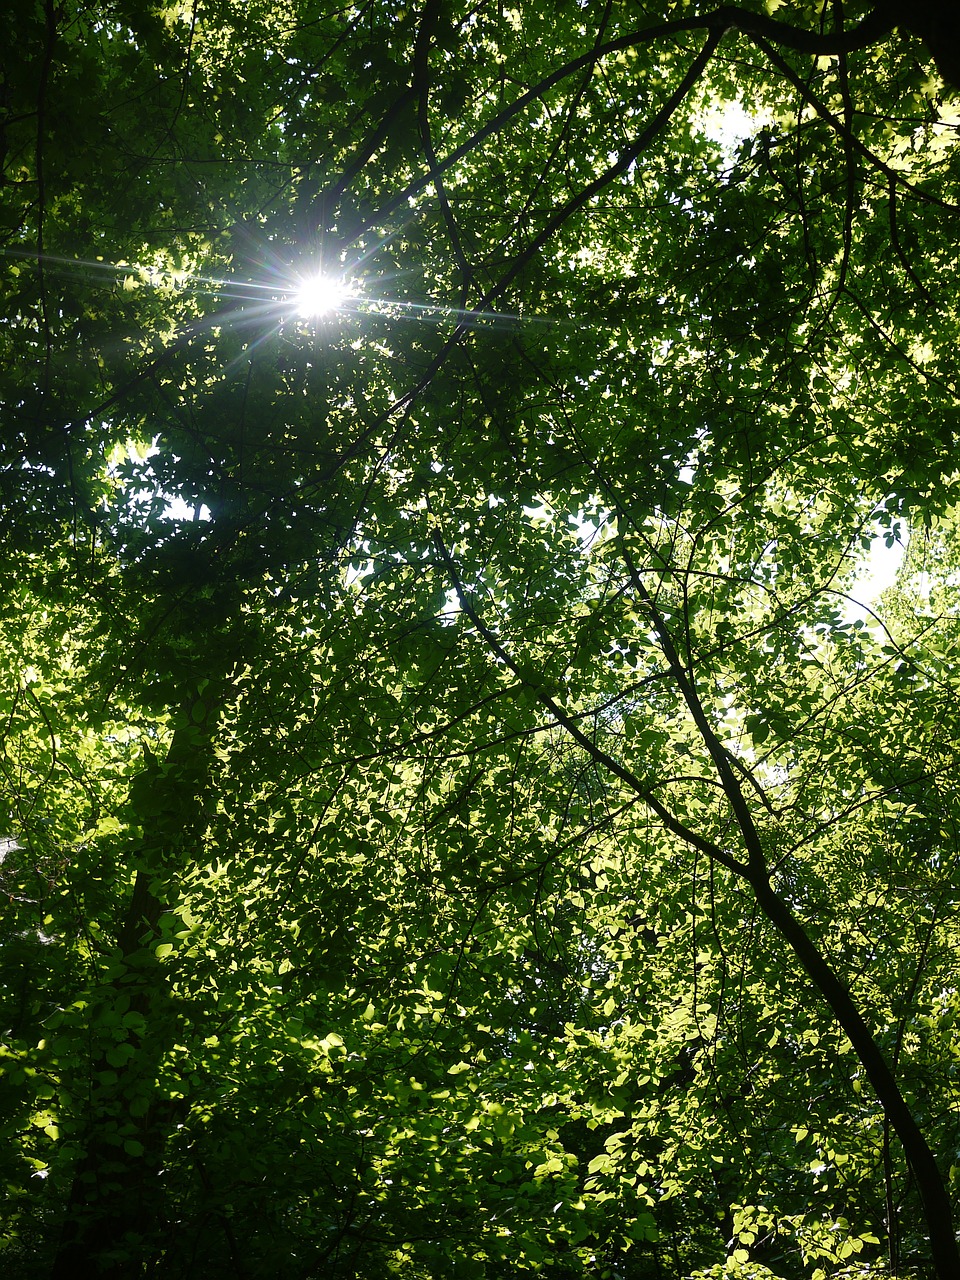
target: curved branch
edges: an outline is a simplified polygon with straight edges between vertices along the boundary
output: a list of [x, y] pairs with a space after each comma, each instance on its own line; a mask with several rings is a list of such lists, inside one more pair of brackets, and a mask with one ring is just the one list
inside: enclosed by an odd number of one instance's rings
[[535, 681], [503, 646], [478, 612], [461, 578], [439, 530], [435, 528], [433, 540], [439, 556], [445, 566], [461, 607], [493, 654], [501, 660], [550, 712], [556, 721], [592, 758], [629, 787], [657, 816], [666, 828], [684, 842], [740, 877], [746, 874], [748, 867], [715, 843], [693, 831], [673, 815], [656, 797], [640, 777], [606, 752], [577, 725], [575, 718], [566, 712], [546, 690], [544, 684]]
[[[472, 136], [410, 183], [359, 228], [358, 235], [388, 218], [443, 173], [463, 159], [485, 141], [499, 132], [532, 103], [541, 99], [553, 88], [585, 68], [593, 66], [611, 54], [685, 34], [705, 30], [718, 41], [729, 31], [734, 30], [760, 41], [769, 40], [783, 47], [814, 56], [837, 56], [868, 47], [890, 32], [895, 24], [886, 4], [880, 4], [849, 32], [816, 33], [793, 27], [766, 15], [753, 13], [738, 6], [722, 6], [704, 14], [657, 24], [630, 32], [595, 46], [588, 52], [570, 60], [521, 94], [478, 129]], [[373, 152], [367, 147], [364, 158], [352, 163], [349, 176], [344, 175], [334, 188], [341, 193]]]
[[872, 167], [885, 175], [889, 182], [902, 187], [921, 200], [953, 213], [960, 212], [960, 205], [946, 201], [912, 185], [906, 178], [884, 162], [851, 132], [846, 126], [807, 85], [769, 43], [759, 34], [748, 32], [757, 47], [771, 63], [798, 91], [806, 104], [814, 109], [818, 115], [836, 131], [846, 145], [866, 159]]
[[463, 249], [458, 226], [449, 202], [442, 174], [439, 169], [429, 121], [429, 49], [441, 12], [440, 0], [427, 0], [415, 45], [413, 84], [417, 95], [418, 126], [421, 142], [431, 178], [434, 184], [453, 252], [459, 266], [462, 280], [460, 310], [466, 305], [471, 270]]
[[814, 32], [795, 27], [764, 14], [751, 12], [737, 6], [723, 6], [705, 17], [704, 21], [725, 24], [725, 29], [735, 29], [749, 36], [759, 36], [795, 51], [815, 56], [841, 56], [867, 47], [878, 42], [897, 25], [892, 4], [887, 1], [878, 4], [856, 27], [846, 32], [837, 30], [830, 33]]
[[538, 697], [575, 741], [598, 763], [628, 785], [662, 821], [665, 828], [748, 884], [763, 915], [791, 948], [801, 967], [847, 1037], [865, 1071], [887, 1119], [897, 1135], [920, 1191], [933, 1261], [940, 1280], [953, 1280], [960, 1272], [960, 1254], [953, 1231], [950, 1198], [932, 1152], [899, 1087], [892, 1070], [849, 991], [788, 904], [773, 888], [761, 838], [727, 754], [709, 723], [690, 675], [683, 667], [663, 616], [646, 590], [638, 571], [627, 556], [627, 568], [635, 588], [649, 611], [663, 651], [672, 668], [683, 697], [715, 765], [722, 786], [737, 821], [748, 859], [744, 864], [710, 840], [698, 835], [667, 810], [639, 777], [607, 753], [578, 727], [542, 686], [530, 678], [492, 632], [474, 606], [438, 528], [433, 532], [435, 545], [463, 609], [491, 651]]
[[748, 877], [761, 910], [791, 947], [811, 981], [823, 997], [852, 1045], [890, 1124], [896, 1133], [917, 1183], [923, 1205], [930, 1248], [937, 1276], [942, 1280], [952, 1280], [960, 1274], [960, 1255], [953, 1229], [951, 1201], [933, 1154], [901, 1092], [892, 1071], [846, 987], [827, 962], [787, 904], [764, 878]]
[[669, 123], [672, 117], [699, 79], [723, 37], [724, 30], [712, 30], [707, 41], [670, 97], [635, 141], [620, 154], [617, 161], [563, 205], [546, 224], [522, 253], [515, 258], [509, 269], [492, 289], [487, 291], [477, 306], [477, 310], [485, 310], [500, 296], [531, 259], [557, 232], [571, 216], [582, 208], [597, 194], [622, 174], [626, 172], [639, 156]]

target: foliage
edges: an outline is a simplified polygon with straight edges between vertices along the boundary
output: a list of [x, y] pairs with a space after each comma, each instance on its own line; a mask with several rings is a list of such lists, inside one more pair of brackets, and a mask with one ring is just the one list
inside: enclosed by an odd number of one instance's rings
[[[925, 4], [897, 31], [890, 6], [623, 4], [325, 6], [316, 0], [44, 3], [13, 14], [4, 69], [0, 490], [3, 926], [0, 937], [5, 1275], [200, 1277], [782, 1277], [956, 1275], [951, 1206], [960, 1174], [958, 556], [956, 223], [960, 169], [949, 22]], [[865, 553], [910, 542], [896, 588], [861, 604]], [[322, 316], [298, 313], [297, 285], [323, 269], [347, 295]]]

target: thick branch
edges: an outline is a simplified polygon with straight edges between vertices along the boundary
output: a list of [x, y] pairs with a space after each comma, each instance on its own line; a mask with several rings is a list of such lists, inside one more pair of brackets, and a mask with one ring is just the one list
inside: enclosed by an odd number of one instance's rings
[[910, 183], [907, 178], [893, 169], [872, 152], [857, 136], [849, 131], [844, 124], [780, 55], [761, 35], [752, 36], [755, 44], [771, 63], [796, 89], [805, 102], [814, 109], [821, 118], [830, 125], [851, 149], [866, 159], [873, 168], [884, 174], [891, 183], [902, 187], [920, 200], [952, 212], [960, 211], [960, 205], [946, 201]]
[[722, 6], [700, 20], [713, 26], [722, 24], [725, 29], [735, 29], [747, 35], [757, 35], [798, 52], [821, 57], [838, 56], [868, 47], [877, 42], [897, 25], [892, 3], [880, 3], [854, 28], [848, 31], [815, 32], [795, 27], [764, 14], [748, 11], [738, 6]]
[[934, 1266], [939, 1280], [955, 1280], [960, 1274], [960, 1255], [953, 1229], [951, 1201], [932, 1152], [900, 1091], [894, 1076], [849, 992], [827, 962], [784, 900], [778, 896], [765, 877], [748, 877], [759, 906], [767, 918], [790, 945], [806, 973], [822, 996], [850, 1042], [869, 1079], [886, 1117], [899, 1139], [920, 1191]]
[[729, 754], [716, 735], [703, 707], [691, 673], [684, 667], [663, 616], [646, 588], [625, 544], [621, 540], [621, 547], [633, 587], [649, 613], [660, 645], [676, 679], [685, 703], [710, 754], [728, 802], [732, 809], [748, 854], [750, 870], [755, 875], [767, 875], [766, 861], [761, 839], [733, 768]]
[[438, 529], [433, 538], [463, 610], [493, 653], [527, 686], [590, 757], [628, 785], [661, 820], [665, 828], [748, 883], [763, 914], [794, 951], [804, 971], [849, 1040], [901, 1145], [920, 1189], [934, 1263], [940, 1280], [953, 1280], [960, 1275], [960, 1255], [953, 1232], [950, 1199], [931, 1150], [907, 1104], [889, 1065], [849, 992], [788, 905], [772, 888], [760, 836], [728, 755], [711, 727], [689, 673], [685, 670], [663, 617], [645, 587], [636, 568], [628, 559], [628, 567], [635, 590], [646, 605], [662, 647], [686, 703], [716, 767], [725, 794], [734, 814], [749, 858], [745, 864], [680, 822], [660, 803], [641, 779], [592, 741], [543, 688], [533, 680], [503, 646], [475, 608]]
[[[736, 6], [723, 6], [703, 14], [644, 27], [602, 43], [560, 67], [518, 96], [445, 157], [430, 166], [429, 171], [411, 182], [362, 227], [366, 230], [407, 205], [407, 201], [472, 152], [489, 138], [499, 133], [533, 102], [543, 99], [558, 84], [611, 55], [636, 47], [670, 39], [688, 33], [707, 30], [717, 42], [728, 31], [735, 30], [811, 56], [836, 56], [870, 46], [888, 33], [896, 24], [887, 4], [879, 4], [858, 26], [847, 32], [819, 33], [793, 27], [766, 15], [754, 13]], [[352, 164], [349, 175], [339, 181], [335, 189], [342, 192], [365, 161], [361, 159]], [[374, 153], [367, 147], [364, 153], [367, 159]]]
[[737, 875], [745, 875], [746, 866], [712, 841], [699, 835], [674, 816], [656, 797], [640, 777], [602, 749], [576, 722], [576, 718], [568, 714], [546, 690], [542, 683], [531, 680], [529, 671], [524, 669], [501, 644], [473, 604], [450, 554], [438, 530], [434, 534], [434, 543], [447, 571], [461, 607], [489, 648], [517, 677], [525, 687], [531, 690], [573, 740], [585, 750], [591, 758], [627, 785], [656, 814], [671, 833]]

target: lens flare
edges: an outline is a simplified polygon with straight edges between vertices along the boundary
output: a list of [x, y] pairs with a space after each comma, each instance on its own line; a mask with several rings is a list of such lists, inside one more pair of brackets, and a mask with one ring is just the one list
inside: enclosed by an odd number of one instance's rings
[[294, 294], [294, 304], [298, 315], [305, 318], [318, 317], [329, 314], [343, 306], [350, 295], [346, 283], [340, 278], [322, 274], [318, 274], [304, 280]]

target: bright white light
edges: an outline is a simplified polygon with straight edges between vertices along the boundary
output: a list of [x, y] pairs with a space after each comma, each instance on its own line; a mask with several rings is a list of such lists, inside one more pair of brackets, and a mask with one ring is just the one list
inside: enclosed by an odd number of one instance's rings
[[[882, 593], [894, 584], [906, 550], [906, 544], [898, 539], [888, 548], [884, 537], [875, 535], [868, 552], [860, 557], [856, 576], [849, 590], [850, 596], [859, 604], [874, 610], [878, 608]], [[853, 606], [848, 602], [847, 610]]]
[[[847, 594], [841, 605], [842, 612], [847, 622], [863, 617], [865, 611], [877, 611], [880, 607], [882, 593], [894, 584], [906, 550], [906, 543], [898, 539], [891, 547], [887, 547], [885, 537], [876, 534], [867, 553], [857, 549], [854, 553], [856, 560], [856, 572], [852, 582], [847, 589]], [[871, 621], [868, 614], [866, 621]]]
[[321, 274], [317, 275], [304, 280], [295, 293], [294, 300], [297, 312], [301, 317], [316, 317], [328, 314], [342, 306], [349, 296], [349, 292], [345, 283], [341, 278]]
[[761, 129], [769, 127], [773, 122], [772, 114], [765, 110], [755, 111], [746, 107], [739, 101], [733, 100], [711, 105], [700, 113], [698, 127], [705, 135], [720, 146], [728, 160], [733, 161], [740, 146], [747, 138], [755, 136]]

